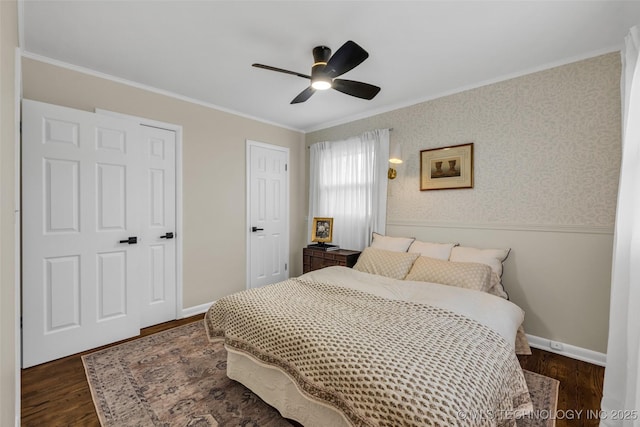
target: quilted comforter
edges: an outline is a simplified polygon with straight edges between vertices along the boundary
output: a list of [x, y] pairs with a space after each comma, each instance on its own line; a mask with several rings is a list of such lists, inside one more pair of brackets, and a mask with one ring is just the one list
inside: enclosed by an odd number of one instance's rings
[[297, 278], [262, 288], [244, 291], [218, 300], [206, 313], [205, 324], [210, 341], [223, 340], [228, 348], [244, 353], [262, 362], [280, 369], [290, 376], [304, 394], [338, 409], [353, 426], [422, 426], [427, 425], [458, 426], [515, 426], [515, 418], [531, 411], [531, 403], [525, 380], [511, 342], [492, 329], [475, 320], [445, 308], [426, 304], [385, 298], [355, 289]]

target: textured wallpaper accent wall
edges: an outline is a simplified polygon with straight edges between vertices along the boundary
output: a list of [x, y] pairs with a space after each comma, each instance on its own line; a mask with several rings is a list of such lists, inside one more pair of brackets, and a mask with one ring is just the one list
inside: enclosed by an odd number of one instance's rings
[[[503, 281], [511, 299], [525, 311], [525, 330], [543, 344], [553, 340], [574, 346], [591, 361], [603, 362], [607, 344], [612, 246], [621, 151], [620, 53], [611, 53], [484, 86], [315, 132], [306, 135], [306, 145], [319, 141], [340, 139], [376, 128], [394, 128], [390, 138], [402, 145], [405, 162], [397, 167], [398, 177], [388, 183], [387, 234], [437, 242], [457, 242], [465, 246], [511, 249], [504, 271]], [[419, 150], [462, 144], [474, 141], [474, 189], [419, 191]]]
[[[404, 163], [398, 167], [398, 178], [389, 184], [388, 222], [415, 220], [435, 222], [486, 224], [566, 225], [612, 227], [614, 221], [621, 150], [619, 81], [620, 77], [619, 53], [612, 53], [496, 83], [309, 134], [306, 138], [307, 144], [324, 140], [332, 140], [380, 127], [393, 127], [391, 138], [402, 145]], [[419, 192], [419, 150], [474, 142], [474, 189]]]

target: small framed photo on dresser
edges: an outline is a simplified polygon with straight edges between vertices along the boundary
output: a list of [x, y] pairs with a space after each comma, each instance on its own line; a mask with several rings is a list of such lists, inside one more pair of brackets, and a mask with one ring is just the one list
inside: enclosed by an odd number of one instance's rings
[[327, 243], [332, 242], [333, 226], [333, 218], [321, 217], [313, 217], [312, 234], [312, 241], [320, 243]]

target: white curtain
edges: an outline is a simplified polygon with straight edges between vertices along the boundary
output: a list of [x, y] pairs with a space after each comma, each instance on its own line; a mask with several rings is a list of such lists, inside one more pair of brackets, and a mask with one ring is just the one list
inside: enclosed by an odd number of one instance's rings
[[333, 217], [333, 243], [345, 249], [363, 250], [368, 245], [373, 231], [384, 234], [386, 221], [387, 177], [389, 150], [389, 129], [378, 129], [346, 140], [313, 144], [310, 148], [309, 237], [310, 242], [312, 217]]
[[[609, 331], [602, 409], [607, 418], [601, 420], [600, 426], [640, 426], [640, 324], [640, 64], [638, 63], [640, 42], [640, 25], [631, 29], [625, 40], [625, 46], [622, 52], [622, 60], [623, 72], [621, 82], [621, 93], [623, 102], [622, 121], [622, 160], [618, 196], [614, 241]], [[627, 413], [622, 411], [636, 411]]]

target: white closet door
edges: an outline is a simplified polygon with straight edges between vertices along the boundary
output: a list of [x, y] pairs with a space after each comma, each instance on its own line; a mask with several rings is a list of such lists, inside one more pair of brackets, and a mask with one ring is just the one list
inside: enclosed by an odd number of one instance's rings
[[23, 267], [23, 367], [28, 367], [140, 334], [140, 269], [141, 249], [134, 241], [141, 229], [140, 202], [137, 191], [140, 187], [139, 126], [133, 122], [23, 99], [22, 171], [23, 201], [22, 227], [23, 231], [22, 257]]
[[141, 126], [143, 138], [142, 147], [146, 184], [141, 197], [143, 211], [142, 216], [143, 227], [141, 233], [142, 239], [141, 248], [144, 253], [142, 260], [143, 269], [141, 327], [145, 327], [176, 319], [177, 282], [176, 277], [176, 237], [175, 233], [176, 219], [176, 190], [175, 163], [176, 135], [174, 131], [145, 126]]
[[247, 142], [248, 157], [247, 179], [249, 183], [249, 191], [248, 204], [250, 228], [249, 247], [249, 288], [255, 288], [278, 282], [288, 278], [289, 237], [288, 230], [289, 209], [288, 204], [289, 197], [288, 172], [288, 152], [285, 148], [249, 141]]

